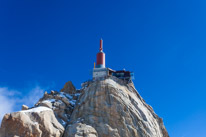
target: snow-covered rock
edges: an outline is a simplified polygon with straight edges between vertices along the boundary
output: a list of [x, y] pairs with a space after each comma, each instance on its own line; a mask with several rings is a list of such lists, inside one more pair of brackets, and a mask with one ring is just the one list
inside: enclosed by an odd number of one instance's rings
[[49, 93], [45, 92], [42, 98], [35, 104], [34, 108], [26, 108], [29, 110], [24, 110], [8, 114], [5, 115], [0, 128], [0, 137], [11, 137], [15, 136], [26, 137], [98, 137], [169, 137], [169, 136], [161, 118], [156, 115], [151, 106], [145, 103], [145, 102], [139, 94], [132, 83], [127, 83], [115, 77], [111, 77], [103, 80], [89, 81], [82, 84], [82, 89], [76, 90], [71, 82], [67, 82], [61, 92], [53, 91], [53, 90]]
[[24, 137], [60, 137], [62, 136], [64, 132], [64, 128], [57, 120], [52, 110], [46, 107], [37, 107], [32, 109], [19, 111], [20, 112], [15, 112], [10, 114], [6, 114], [3, 119], [0, 131], [0, 137], [11, 137], [15, 136]]

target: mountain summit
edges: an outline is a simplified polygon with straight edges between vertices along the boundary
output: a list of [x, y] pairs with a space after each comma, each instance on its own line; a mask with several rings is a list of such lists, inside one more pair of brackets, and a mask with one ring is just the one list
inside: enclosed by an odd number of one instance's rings
[[56, 91], [52, 91], [49, 93], [45, 92], [43, 97], [37, 102], [33, 108], [29, 108], [23, 104], [22, 111], [6, 114], [3, 119], [0, 130], [0, 137], [168, 137], [168, 134], [163, 124], [163, 120], [155, 114], [151, 106], [147, 105], [135, 88], [132, 80], [134, 76], [133, 72], [122, 70], [116, 71], [105, 67], [105, 54], [103, 51], [103, 41], [101, 38], [99, 51], [97, 54], [96, 66], [94, 62], [93, 75], [93, 79], [82, 84], [82, 88], [78, 91], [70, 81], [65, 84], [63, 89], [60, 92]]
[[161, 118], [156, 115], [151, 106], [147, 105], [135, 88], [132, 82], [128, 83], [120, 79], [113, 76], [111, 76], [104, 79], [88, 81], [82, 84], [82, 88], [78, 91], [71, 82], [67, 82], [64, 87], [60, 92], [52, 91], [49, 93], [45, 92], [43, 96], [33, 108], [22, 107], [22, 111], [10, 113], [5, 115], [1, 124], [0, 133], [0, 137], [168, 137], [168, 134], [164, 126]]

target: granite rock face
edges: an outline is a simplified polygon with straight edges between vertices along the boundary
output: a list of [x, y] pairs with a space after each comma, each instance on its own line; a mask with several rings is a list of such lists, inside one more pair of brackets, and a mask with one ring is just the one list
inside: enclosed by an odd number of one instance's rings
[[112, 79], [107, 79], [100, 81], [95, 81], [89, 84], [84, 87], [84, 91], [79, 98], [78, 102], [72, 114], [70, 121], [71, 126], [76, 123], [80, 123], [92, 126], [97, 132], [99, 137], [168, 137], [168, 134], [163, 124], [162, 119], [157, 116], [154, 112], [151, 106], [147, 105], [144, 100], [143, 100], [135, 89], [133, 83], [127, 84], [120, 80], [114, 78]]
[[98, 135], [95, 129], [89, 125], [84, 124], [80, 123], [76, 123], [72, 125], [68, 125], [65, 132], [64, 136], [69, 137], [77, 137], [75, 136], [82, 137], [97, 137]]
[[61, 92], [53, 91], [49, 93], [45, 92], [43, 97], [35, 104], [34, 108], [29, 108], [28, 110], [24, 110], [5, 115], [0, 128], [0, 137], [12, 137], [16, 136], [23, 137], [169, 137], [166, 128], [164, 127], [163, 120], [156, 115], [151, 106], [145, 103], [145, 102], [136, 90], [132, 82], [128, 84], [121, 80], [115, 77], [111, 77], [102, 80], [88, 81], [82, 84], [82, 89], [76, 90], [71, 82], [67, 82]]
[[25, 110], [5, 115], [1, 125], [0, 136], [3, 137], [12, 137], [16, 136], [21, 137], [60, 137], [62, 136], [64, 132], [64, 128], [57, 120], [52, 110], [48, 108], [44, 107], [38, 107], [29, 110]]

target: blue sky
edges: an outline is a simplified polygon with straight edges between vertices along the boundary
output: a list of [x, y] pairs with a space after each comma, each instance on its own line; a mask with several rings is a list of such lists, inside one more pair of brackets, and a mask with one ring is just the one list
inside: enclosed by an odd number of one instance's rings
[[116, 70], [123, 69], [134, 71], [135, 75], [134, 83], [139, 92], [146, 102], [151, 105], [159, 116], [163, 117], [164, 123], [171, 137], [204, 137], [206, 133], [206, 103], [205, 99], [206, 95], [206, 38], [206, 1], [202, 0], [197, 1], [193, 0], [172, 0], [174, 1], [162, 0], [150, 1], [146, 0], [142, 1], [138, 0], [121, 1], [80, 0], [72, 1], [64, 0], [60, 1], [48, 0], [8, 0], [6, 1], [0, 0], [0, 99], [2, 102], [0, 106], [0, 118], [5, 112], [18, 111], [23, 103], [32, 106], [45, 90], [60, 90], [67, 81], [71, 80], [77, 88], [80, 88], [81, 83], [92, 78], [90, 74], [98, 51], [100, 38], [104, 39], [104, 51], [106, 54], [106, 66]]

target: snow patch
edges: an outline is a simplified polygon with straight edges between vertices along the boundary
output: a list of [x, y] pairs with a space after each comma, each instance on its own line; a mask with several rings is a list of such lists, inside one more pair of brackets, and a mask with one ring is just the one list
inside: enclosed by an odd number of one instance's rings
[[81, 93], [75, 93], [74, 95], [76, 96], [80, 96]]
[[51, 102], [49, 103], [55, 102], [55, 99], [50, 99], [42, 101], [42, 103], [44, 103]]
[[37, 112], [38, 113], [44, 111], [53, 111], [51, 109], [43, 106], [38, 107], [27, 110], [23, 110], [19, 112], [27, 113], [32, 112]]
[[70, 95], [68, 94], [67, 94], [65, 96], [70, 99], [74, 98]]
[[34, 122], [34, 125], [38, 125], [39, 123], [38, 122]]
[[74, 105], [76, 104], [76, 100], [70, 100], [70, 102], [73, 106]]
[[59, 96], [63, 98], [66, 97], [61, 91], [59, 94]]

